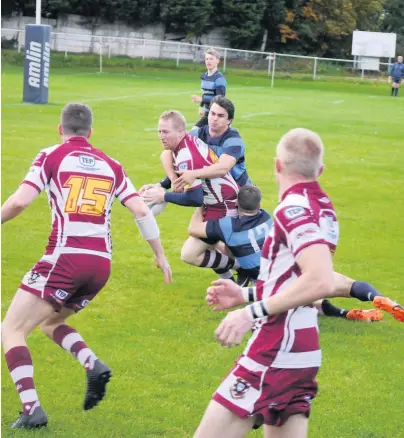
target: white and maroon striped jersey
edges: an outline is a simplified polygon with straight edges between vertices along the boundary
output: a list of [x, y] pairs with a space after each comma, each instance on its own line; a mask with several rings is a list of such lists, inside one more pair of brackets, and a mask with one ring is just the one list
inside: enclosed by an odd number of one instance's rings
[[[273, 216], [274, 224], [264, 244], [261, 257], [260, 272], [256, 287], [257, 300], [265, 299], [275, 294], [280, 294], [286, 288], [296, 281], [301, 274], [297, 261], [302, 250], [313, 244], [326, 244], [333, 254], [337, 245], [339, 234], [339, 227], [334, 209], [328, 197], [321, 189], [317, 182], [312, 182], [294, 185], [283, 195], [282, 200], [275, 210]], [[260, 347], [255, 344], [254, 348], [260, 350], [264, 348], [267, 352], [267, 356], [272, 356], [273, 361], [271, 366], [278, 368], [306, 368], [320, 366], [321, 362], [321, 351], [319, 346], [317, 316], [317, 310], [311, 306], [303, 306], [275, 316], [260, 319], [257, 325], [257, 329], [252, 338], [256, 338], [261, 330], [270, 330], [266, 339]], [[249, 357], [254, 357], [254, 351], [249, 351]]]
[[52, 215], [52, 228], [46, 251], [46, 255], [66, 253], [86, 253], [111, 258], [112, 248], [110, 227], [112, 202], [116, 196], [123, 204], [129, 199], [138, 195], [133, 185], [120, 164], [101, 151], [96, 149], [83, 137], [73, 137], [64, 143], [44, 149], [37, 155], [23, 183], [31, 185], [40, 192], [45, 189], [47, 193]]
[[[216, 210], [222, 213], [218, 217], [231, 216], [237, 216], [237, 197], [239, 189], [238, 185], [229, 172], [224, 176], [206, 180], [196, 179], [189, 190], [202, 186], [204, 194], [204, 206], [210, 210]], [[198, 138], [188, 134], [182, 140], [174, 153], [174, 165], [176, 170], [197, 170], [212, 165], [218, 161], [218, 157], [208, 145]]]

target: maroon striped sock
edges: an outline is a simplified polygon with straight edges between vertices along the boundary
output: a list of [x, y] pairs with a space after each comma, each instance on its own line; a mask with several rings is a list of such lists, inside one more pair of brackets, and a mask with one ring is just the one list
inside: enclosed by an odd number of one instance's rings
[[30, 353], [27, 347], [23, 346], [16, 346], [18, 347], [11, 348], [5, 355], [6, 362], [12, 378], [20, 397], [23, 407], [23, 414], [32, 414], [35, 408], [40, 405], [33, 378], [34, 369]]

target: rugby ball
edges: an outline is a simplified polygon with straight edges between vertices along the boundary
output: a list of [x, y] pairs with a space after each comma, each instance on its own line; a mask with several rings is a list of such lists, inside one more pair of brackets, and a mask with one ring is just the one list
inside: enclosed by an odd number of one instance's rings
[[162, 203], [157, 203], [149, 205], [148, 206], [149, 208], [152, 212], [154, 216], [157, 216], [163, 212], [167, 206], [167, 202], [160, 202]]

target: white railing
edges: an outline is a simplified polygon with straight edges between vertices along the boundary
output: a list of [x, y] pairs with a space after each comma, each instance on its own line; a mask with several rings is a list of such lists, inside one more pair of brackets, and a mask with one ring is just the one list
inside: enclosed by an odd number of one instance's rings
[[[98, 70], [101, 74], [108, 65], [108, 59], [119, 56], [142, 59], [161, 59], [172, 61], [173, 65], [179, 67], [181, 63], [203, 63], [204, 50], [209, 46], [181, 42], [153, 40], [149, 39], [103, 36], [88, 34], [61, 33], [51, 32], [51, 50], [64, 53], [66, 58], [71, 54], [99, 54]], [[239, 68], [243, 68], [252, 71], [262, 71], [271, 77], [271, 83], [273, 87], [275, 76], [292, 76], [298, 74], [310, 77], [314, 80], [328, 76], [345, 77], [359, 77], [363, 80], [365, 76], [371, 78], [386, 76], [390, 62], [381, 62], [378, 71], [367, 71], [365, 63], [355, 60], [339, 59], [265, 52], [243, 50], [227, 48], [219, 48], [222, 58], [222, 71]], [[23, 49], [25, 41], [25, 31], [17, 29], [1, 29], [2, 39], [14, 42], [15, 47], [19, 52]]]

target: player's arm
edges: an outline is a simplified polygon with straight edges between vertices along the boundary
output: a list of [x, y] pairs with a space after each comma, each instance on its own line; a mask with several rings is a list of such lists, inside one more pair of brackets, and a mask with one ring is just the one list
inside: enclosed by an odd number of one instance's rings
[[4, 203], [1, 208], [1, 223], [4, 223], [14, 218], [24, 211], [35, 199], [40, 193], [36, 188], [26, 183], [22, 183], [19, 187]]
[[260, 302], [255, 303], [250, 310], [253, 314], [253, 309], [260, 308], [263, 303], [268, 315], [275, 315], [300, 306], [308, 305], [317, 300], [329, 297], [333, 292], [335, 285], [335, 280], [331, 253], [327, 244], [318, 243], [307, 247], [300, 252], [297, 262], [301, 271], [301, 274], [298, 279], [281, 293], [272, 296]]
[[205, 167], [201, 169], [181, 171], [176, 171], [179, 176], [177, 180], [173, 184], [175, 190], [180, 191], [187, 185], [191, 185], [197, 179], [211, 179], [223, 176], [230, 172], [236, 163], [236, 159], [232, 156], [224, 153], [219, 158], [217, 162], [209, 166]]
[[219, 95], [225, 96], [226, 95], [226, 91], [227, 83], [224, 77], [219, 77], [216, 81], [216, 96]]
[[139, 196], [131, 197], [122, 204], [130, 210], [134, 217], [139, 230], [144, 240], [146, 240], [152, 249], [154, 253], [157, 265], [164, 273], [164, 279], [166, 283], [170, 283], [172, 278], [171, 269], [164, 253], [160, 238], [160, 232], [156, 221], [151, 211]]
[[163, 150], [160, 156], [160, 158], [161, 162], [166, 175], [171, 181], [171, 182], [177, 179], [177, 175], [174, 168], [174, 164], [172, 152], [168, 150]]
[[146, 204], [150, 205], [156, 203], [167, 202], [182, 206], [197, 207], [202, 206], [204, 197], [203, 190], [201, 185], [200, 185], [181, 193], [167, 192], [161, 187], [155, 187], [151, 188], [142, 194], [142, 197]]

